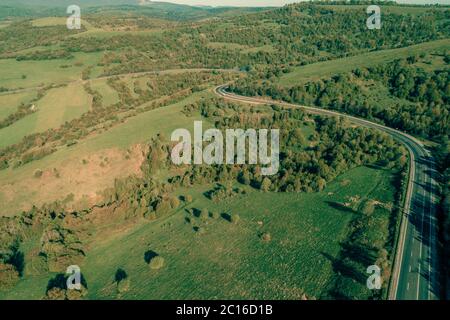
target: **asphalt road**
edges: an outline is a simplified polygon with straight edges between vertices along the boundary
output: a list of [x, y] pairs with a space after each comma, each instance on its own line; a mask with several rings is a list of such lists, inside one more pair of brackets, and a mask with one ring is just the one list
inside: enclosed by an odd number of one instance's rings
[[214, 90], [216, 94], [230, 100], [254, 104], [278, 104], [291, 107], [300, 107], [310, 113], [322, 115], [344, 117], [356, 124], [386, 132], [406, 147], [410, 154], [410, 177], [406, 197], [396, 254], [389, 293], [389, 300], [433, 300], [439, 298], [439, 288], [437, 242], [437, 228], [436, 207], [438, 203], [436, 175], [434, 159], [422, 143], [415, 138], [403, 132], [369, 121], [333, 111], [312, 107], [302, 106], [259, 98], [244, 97], [226, 92], [227, 85], [221, 85]]

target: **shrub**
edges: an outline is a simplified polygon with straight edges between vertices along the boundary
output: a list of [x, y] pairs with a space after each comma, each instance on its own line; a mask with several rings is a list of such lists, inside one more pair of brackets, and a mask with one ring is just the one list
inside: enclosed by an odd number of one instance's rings
[[176, 197], [171, 197], [170, 200], [170, 205], [172, 209], [175, 209], [179, 207], [180, 203], [179, 199]]
[[191, 195], [186, 195], [184, 198], [185, 202], [187, 203], [191, 203], [193, 200]]
[[164, 258], [160, 257], [162, 256], [157, 256], [152, 259], [151, 260], [149, 265], [151, 269], [156, 270], [157, 270], [161, 268], [164, 266]]
[[271, 185], [271, 180], [266, 177], [265, 177], [262, 182], [260, 188], [261, 190], [265, 192], [269, 191], [269, 189]]
[[230, 214], [230, 222], [234, 224], [237, 224], [240, 220], [240, 216], [236, 214], [232, 214], [231, 216]]
[[66, 290], [66, 299], [69, 300], [80, 300], [85, 296], [88, 294], [87, 290], [82, 284], [81, 289], [82, 290]]
[[219, 217], [219, 213], [215, 211], [211, 211], [213, 212], [210, 212], [210, 217], [214, 219], [218, 219]]
[[10, 264], [0, 263], [0, 289], [5, 289], [13, 287], [19, 279], [19, 273], [15, 268], [14, 266]]
[[68, 277], [66, 274], [60, 273], [55, 276], [55, 277], [50, 279], [47, 285], [46, 296], [42, 299], [47, 300], [79, 300], [83, 298], [83, 297], [87, 295], [87, 284], [85, 278], [81, 274], [81, 286], [80, 290], [76, 289], [68, 289], [67, 285]]
[[206, 232], [205, 229], [199, 226], [194, 226], [193, 229], [196, 233], [197, 234], [199, 234], [200, 235], [205, 233]]
[[118, 268], [116, 271], [115, 276], [115, 282], [119, 283], [120, 282], [123, 280], [127, 279], [128, 277], [127, 273], [122, 268]]
[[124, 279], [117, 283], [117, 289], [118, 293], [128, 292], [127, 291], [129, 290], [130, 286], [130, 280], [127, 278], [128, 279]]
[[200, 213], [199, 216], [199, 217], [201, 220], [205, 220], [207, 219], [209, 215], [209, 211], [205, 208], [203, 208]]
[[65, 300], [66, 298], [66, 293], [64, 289], [56, 287], [54, 287], [47, 291], [46, 295], [44, 298], [44, 300]]
[[375, 209], [375, 205], [374, 201], [370, 200], [367, 200], [364, 204], [362, 208], [362, 213], [365, 215], [372, 215]]
[[265, 242], [267, 242], [271, 241], [271, 234], [269, 233], [264, 233], [261, 235], [261, 239]]
[[39, 169], [34, 172], [34, 176], [35, 178], [39, 178], [43, 175], [43, 171]]

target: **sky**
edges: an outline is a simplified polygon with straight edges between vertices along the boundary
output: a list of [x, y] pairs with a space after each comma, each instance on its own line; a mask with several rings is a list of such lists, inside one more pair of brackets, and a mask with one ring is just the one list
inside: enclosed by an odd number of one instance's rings
[[[299, 2], [299, 0], [166, 0], [163, 2], [170, 2], [179, 4], [198, 5], [221, 6], [281, 6], [288, 3]], [[424, 4], [436, 3], [443, 4], [450, 4], [450, 0], [397, 0], [398, 3]]]

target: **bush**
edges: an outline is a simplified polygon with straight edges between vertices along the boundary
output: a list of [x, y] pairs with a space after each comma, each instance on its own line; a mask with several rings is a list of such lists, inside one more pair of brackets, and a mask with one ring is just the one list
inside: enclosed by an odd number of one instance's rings
[[85, 296], [88, 294], [87, 289], [83, 286], [81, 286], [81, 290], [67, 290], [66, 293], [66, 299], [69, 300], [80, 300]]
[[54, 287], [47, 291], [46, 295], [44, 298], [44, 300], [66, 300], [66, 294], [65, 290], [60, 288]]
[[201, 220], [205, 220], [207, 219], [209, 215], [209, 211], [208, 210], [204, 208], [205, 209], [202, 209], [199, 215], [199, 217]]
[[39, 169], [34, 172], [34, 176], [35, 178], [39, 178], [43, 175], [43, 171]]
[[164, 258], [160, 257], [162, 256], [157, 256], [152, 259], [151, 260], [149, 265], [151, 269], [156, 270], [157, 270], [161, 268], [164, 266]]
[[205, 233], [206, 232], [205, 228], [203, 228], [199, 226], [194, 226], [193, 229], [196, 233], [196, 234], [200, 235]]
[[12, 287], [16, 284], [19, 279], [19, 274], [15, 267], [14, 266], [10, 264], [0, 263], [0, 289], [7, 289]]
[[240, 216], [236, 214], [232, 214], [231, 216], [230, 214], [230, 222], [234, 224], [237, 224], [240, 220]]
[[210, 217], [214, 219], [218, 219], [220, 215], [219, 214], [219, 213], [215, 211], [211, 211], [213, 212], [210, 212]]
[[180, 202], [178, 198], [176, 197], [171, 197], [170, 200], [170, 205], [172, 209], [176, 209], [177, 208], [180, 206]]
[[187, 195], [185, 196], [184, 197], [184, 201], [187, 203], [191, 203], [193, 200], [191, 195]]
[[115, 281], [118, 283], [122, 281], [123, 280], [127, 279], [128, 277], [127, 273], [122, 268], [118, 268], [116, 271], [115, 276]]
[[128, 279], [124, 279], [117, 283], [117, 289], [118, 293], [128, 292], [127, 291], [129, 290], [130, 286], [130, 280], [127, 278]]
[[261, 235], [261, 239], [265, 242], [267, 242], [271, 241], [271, 234], [269, 233], [264, 233]]

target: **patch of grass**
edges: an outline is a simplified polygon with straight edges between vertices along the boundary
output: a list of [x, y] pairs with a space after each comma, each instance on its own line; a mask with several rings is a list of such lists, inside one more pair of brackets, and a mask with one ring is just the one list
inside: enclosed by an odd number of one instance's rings
[[[84, 113], [89, 110], [91, 102], [91, 98], [84, 90], [81, 83], [71, 83], [68, 86], [49, 90], [45, 96], [39, 101], [35, 103], [37, 111], [23, 118], [9, 126], [0, 130], [0, 148], [19, 142], [25, 136], [32, 133], [41, 132], [51, 128], [56, 128], [66, 122], [79, 117]], [[3, 97], [0, 97], [1, 102]]]
[[33, 99], [36, 95], [36, 91], [26, 91], [28, 92], [23, 92], [10, 94], [6, 94], [0, 95], [0, 120], [4, 119], [9, 115], [17, 111], [18, 106], [22, 103], [26, 104]]
[[104, 106], [108, 106], [116, 103], [119, 102], [119, 97], [117, 91], [116, 91], [107, 84], [107, 80], [105, 79], [101, 79], [97, 80], [91, 81], [91, 85], [92, 89], [97, 91], [102, 95], [103, 99], [103, 104]]
[[[13, 89], [34, 87], [51, 84], [58, 84], [81, 79], [81, 72], [89, 65], [96, 65], [102, 56], [102, 53], [74, 53], [74, 59], [64, 59], [33, 61], [17, 61], [14, 59], [0, 59], [0, 70], [2, 70], [2, 76], [0, 79], [0, 87]], [[64, 65], [71, 65], [65, 69], [60, 67]], [[77, 61], [84, 65], [76, 65]], [[22, 79], [22, 75], [26, 75], [26, 79]]]

